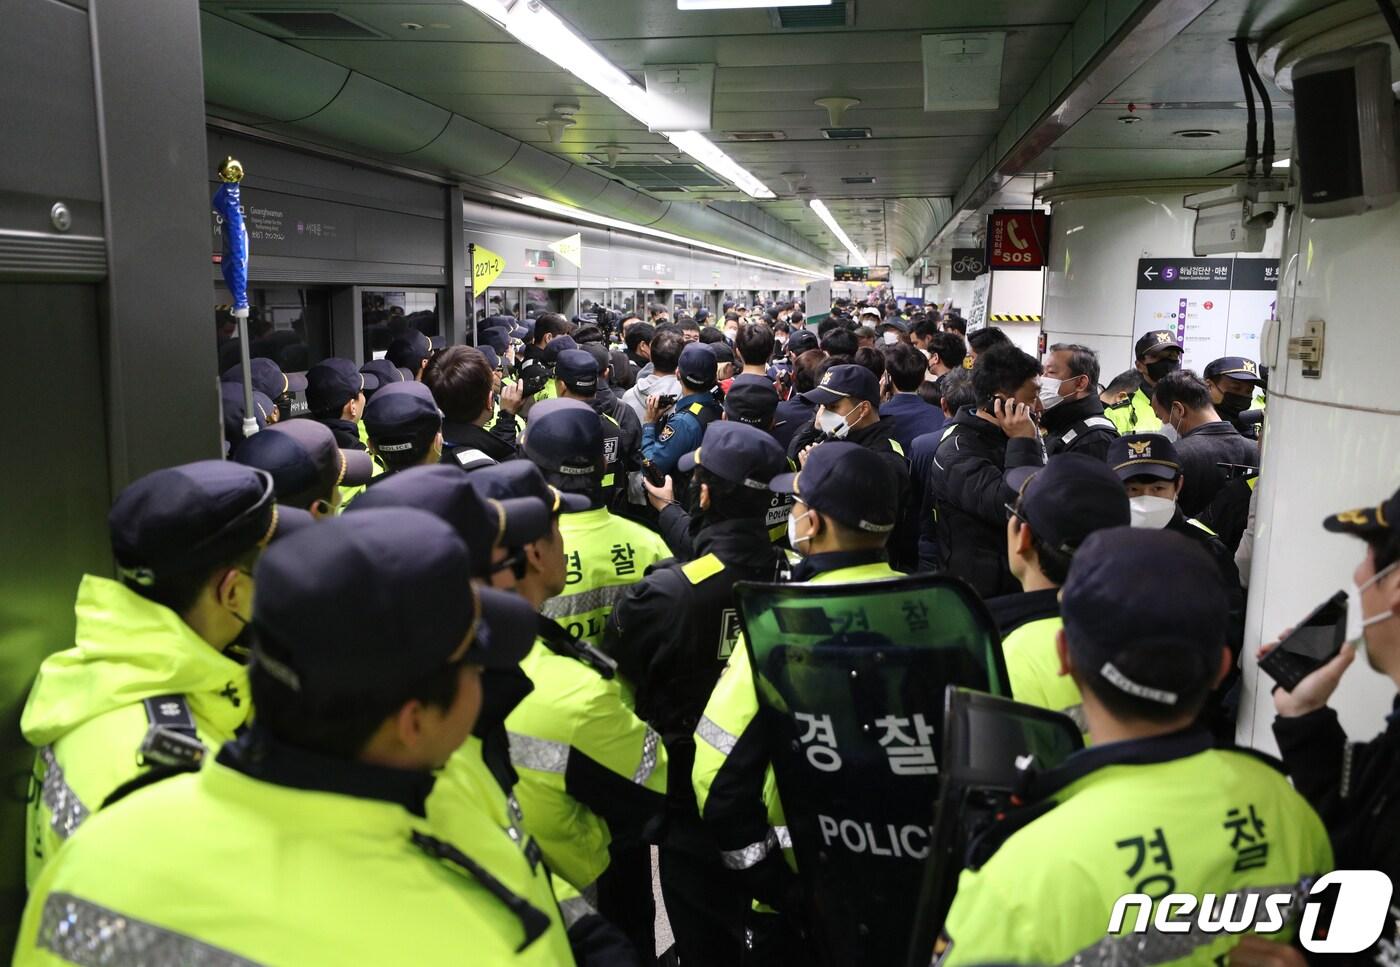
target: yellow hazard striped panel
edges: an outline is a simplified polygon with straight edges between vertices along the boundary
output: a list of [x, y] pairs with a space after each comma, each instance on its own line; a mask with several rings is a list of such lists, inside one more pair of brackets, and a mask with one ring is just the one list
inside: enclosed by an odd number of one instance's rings
[[1026, 314], [992, 314], [987, 317], [992, 322], [1018, 322], [1022, 323], [1041, 322], [1043, 317], [1038, 314], [1034, 315]]

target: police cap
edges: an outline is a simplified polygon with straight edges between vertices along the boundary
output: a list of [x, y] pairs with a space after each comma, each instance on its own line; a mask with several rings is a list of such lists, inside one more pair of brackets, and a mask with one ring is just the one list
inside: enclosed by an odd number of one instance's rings
[[490, 573], [493, 548], [519, 547], [545, 536], [550, 530], [550, 515], [546, 503], [535, 497], [492, 499], [473, 486], [473, 477], [446, 463], [410, 468], [378, 480], [346, 508], [346, 514], [390, 507], [411, 507], [425, 510], [450, 524], [466, 544], [472, 559], [472, 570], [477, 577], [486, 577]]
[[1336, 533], [1346, 533], [1365, 538], [1370, 538], [1382, 536], [1400, 523], [1400, 490], [1397, 490], [1389, 499], [1373, 507], [1365, 507], [1340, 512], [1326, 518], [1323, 523], [1324, 529]]
[[147, 586], [172, 574], [193, 574], [268, 544], [279, 531], [287, 533], [310, 520], [308, 515], [278, 510], [272, 478], [267, 473], [234, 462], [207, 460], [157, 470], [134, 481], [120, 492], [107, 515], [111, 544], [120, 575], [125, 581]]
[[1174, 480], [1181, 474], [1181, 467], [1176, 448], [1164, 435], [1156, 433], [1136, 433], [1118, 437], [1111, 442], [1106, 457], [1107, 463], [1123, 482], [1136, 477], [1153, 477], [1165, 480]]
[[1198, 543], [1172, 531], [1117, 527], [1092, 533], [1076, 552], [1060, 596], [1064, 629], [1072, 658], [1083, 674], [1100, 687], [1112, 687], [1137, 698], [1171, 707], [1212, 684], [1226, 640], [1228, 603], [1215, 562]]
[[604, 438], [601, 418], [587, 403], [568, 399], [548, 399], [532, 407], [522, 441], [522, 447], [528, 459], [544, 470], [572, 476], [586, 476], [602, 472], [604, 457]]
[[[314, 707], [367, 696], [398, 695], [439, 668], [447, 676], [454, 658], [490, 668], [515, 666], [531, 647], [535, 622], [522, 598], [473, 586], [467, 547], [448, 524], [422, 509], [382, 508], [336, 518], [298, 532], [265, 553], [254, 571], [259, 585], [252, 622], [258, 635], [252, 661]], [[483, 619], [492, 625], [489, 641], [480, 633]]]
[[570, 335], [557, 335], [544, 347], [542, 361], [546, 367], [556, 367], [559, 356], [566, 351], [579, 349], [578, 344]]
[[770, 483], [770, 490], [779, 493], [791, 493], [808, 506], [850, 527], [871, 533], [887, 533], [893, 529], [896, 517], [898, 484], [893, 468], [878, 454], [856, 444], [843, 441], [828, 441], [819, 444], [810, 451], [801, 470], [776, 476]]
[[772, 382], [765, 377], [754, 374], [741, 374], [734, 379], [724, 397], [723, 408], [727, 420], [745, 424], [765, 430], [772, 425], [779, 401]]
[[501, 314], [488, 317], [481, 324], [482, 330], [504, 330], [508, 338], [525, 339], [529, 334], [529, 329], [521, 325], [517, 319], [510, 315]]
[[830, 406], [839, 400], [847, 398], [866, 401], [873, 407], [879, 407], [879, 382], [872, 371], [858, 364], [843, 364], [829, 367], [816, 388], [799, 396], [803, 401], [812, 405]]
[[482, 332], [477, 348], [484, 352], [488, 347], [494, 350], [499, 356], [503, 356], [510, 349], [510, 340], [509, 331], [502, 329], [487, 329]]
[[1241, 381], [1258, 383], [1262, 381], [1259, 366], [1257, 362], [1248, 358], [1235, 356], [1236, 357], [1222, 357], [1212, 361], [1205, 368], [1203, 373], [1204, 379], [1212, 379], [1222, 376], [1227, 376]]
[[787, 350], [794, 355], [799, 355], [804, 352], [819, 349], [819, 339], [811, 329], [798, 328], [791, 331], [787, 344]]
[[[285, 374], [274, 360], [263, 357], [258, 357], [251, 360], [250, 367], [253, 388], [267, 397], [274, 400], [285, 394], [298, 392], [307, 389], [307, 378], [299, 374]], [[241, 384], [243, 377], [242, 363], [225, 370], [221, 377], [221, 382]]]
[[498, 370], [502, 369], [501, 357], [491, 345], [487, 344], [483, 344], [477, 348], [492, 370]]
[[528, 460], [511, 460], [467, 474], [468, 481], [483, 497], [507, 504], [514, 499], [532, 499], [543, 505], [550, 515], [587, 510], [591, 504], [585, 495], [562, 492], [548, 483], [537, 466]]
[[1044, 467], [1015, 468], [1006, 474], [1007, 485], [1019, 491], [1018, 515], [1028, 523], [1034, 535], [1052, 549], [1067, 555], [1072, 554], [1092, 532], [1111, 527], [1128, 526], [1131, 520], [1130, 503], [1120, 479], [1104, 462], [1080, 453], [1065, 453], [1051, 456]]
[[765, 431], [743, 423], [730, 421], [715, 421], [706, 427], [700, 447], [681, 456], [678, 463], [680, 472], [689, 472], [698, 466], [720, 478], [756, 490], [767, 490], [769, 481], [788, 469], [788, 462], [782, 447]]
[[714, 385], [717, 373], [718, 363], [715, 355], [706, 344], [692, 343], [685, 346], [680, 354], [677, 366], [677, 373], [683, 385], [693, 390], [702, 391]]
[[1177, 339], [1176, 331], [1172, 329], [1151, 330], [1138, 339], [1135, 345], [1135, 355], [1138, 360], [1142, 360], [1149, 352], [1167, 349], [1181, 350], [1181, 346]]
[[717, 364], [733, 364], [735, 361], [735, 356], [733, 348], [726, 342], [719, 341], [705, 344], [706, 347], [715, 357]]
[[408, 370], [416, 375], [424, 359], [431, 356], [434, 346], [432, 339], [415, 328], [410, 328], [395, 337], [389, 345], [386, 356], [394, 365]]
[[371, 360], [360, 367], [360, 373], [373, 377], [378, 386], [371, 388], [367, 379], [366, 383], [366, 392], [368, 396], [379, 389], [397, 383], [416, 380], [414, 373], [396, 366], [386, 358]]
[[[235, 445], [244, 438], [242, 423], [245, 415], [245, 401], [241, 383], [222, 382], [220, 386], [225, 437], [231, 444]], [[253, 393], [254, 416], [259, 430], [266, 426], [267, 420], [276, 407], [272, 400], [261, 392], [255, 389]]]
[[377, 452], [395, 454], [408, 453], [421, 458], [429, 451], [442, 427], [442, 415], [428, 386], [416, 381], [392, 384], [376, 394], [366, 405], [363, 416], [367, 433]]
[[582, 349], [571, 349], [559, 353], [555, 366], [555, 376], [571, 391], [581, 395], [590, 396], [597, 392], [599, 369], [597, 361], [592, 354]]
[[234, 449], [233, 458], [238, 463], [264, 471], [272, 476], [277, 501], [305, 509], [313, 500], [329, 498], [335, 486], [353, 487], [367, 484], [373, 476], [373, 464], [365, 451], [342, 449], [337, 445], [333, 432], [322, 423], [306, 419], [295, 419], [275, 424], [243, 441]]
[[365, 391], [377, 389], [379, 384], [376, 375], [362, 373], [351, 360], [335, 357], [327, 357], [307, 371], [307, 401], [312, 412], [317, 413], [339, 409]]

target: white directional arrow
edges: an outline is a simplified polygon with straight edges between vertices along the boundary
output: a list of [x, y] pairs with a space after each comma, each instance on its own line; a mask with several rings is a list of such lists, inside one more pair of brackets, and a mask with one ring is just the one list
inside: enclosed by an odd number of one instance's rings
[[1150, 281], [1154, 279], [1158, 273], [1150, 266], [1143, 273], [1144, 277]]

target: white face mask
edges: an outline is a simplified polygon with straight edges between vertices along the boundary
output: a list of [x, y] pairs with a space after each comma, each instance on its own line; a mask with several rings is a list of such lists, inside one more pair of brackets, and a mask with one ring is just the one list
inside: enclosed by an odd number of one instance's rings
[[883, 333], [883, 342], [888, 345], [893, 345], [899, 341], [897, 333], [893, 331], [887, 331]]
[[1059, 391], [1064, 381], [1043, 375], [1039, 380], [1038, 394], [1043, 411], [1047, 411], [1065, 400]]
[[737, 329], [725, 329], [725, 335], [728, 340], [732, 342], [736, 339], [737, 335]]
[[1362, 618], [1358, 634], [1353, 643], [1360, 650], [1365, 644], [1365, 629], [1395, 617], [1393, 612], [1385, 611], [1369, 617], [1365, 616], [1362, 594], [1368, 589], [1383, 580], [1400, 565], [1399, 560], [1380, 570], [1360, 585], [1353, 586], [1349, 603], [1350, 609]]
[[836, 440], [842, 439], [850, 432], [850, 426], [843, 416], [823, 407], [819, 411], [816, 419], [818, 427], [826, 437]]
[[1163, 423], [1159, 430], [1155, 431], [1170, 441], [1175, 442], [1179, 440], [1180, 436], [1176, 429], [1169, 423]]
[[1163, 529], [1175, 515], [1176, 503], [1171, 499], [1149, 495], [1143, 495], [1130, 498], [1131, 526], [1136, 528], [1153, 529]]
[[812, 540], [810, 535], [799, 537], [797, 533], [797, 526], [799, 521], [814, 512], [810, 510], [803, 514], [795, 516], [790, 515], [787, 524], [787, 535], [789, 543], [794, 551], [799, 550], [799, 543]]

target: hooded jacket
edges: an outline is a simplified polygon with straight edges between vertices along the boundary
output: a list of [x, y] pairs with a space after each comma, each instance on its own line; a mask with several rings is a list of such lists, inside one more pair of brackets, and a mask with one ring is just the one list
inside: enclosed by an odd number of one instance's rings
[[645, 419], [647, 398], [651, 395], [672, 395], [678, 398], [686, 396], [687, 391], [675, 373], [661, 375], [645, 371], [640, 373], [634, 386], [623, 394], [622, 400], [634, 413], [640, 422]]
[[30, 801], [27, 873], [31, 885], [54, 850], [119, 787], [157, 764], [143, 758], [141, 747], [153, 727], [143, 702], [161, 696], [183, 696], [193, 719], [196, 736], [211, 753], [241, 729], [250, 715], [251, 703], [246, 668], [204, 642], [174, 611], [146, 599], [114, 580], [85, 574], [77, 594], [75, 645], [44, 660], [22, 715], [21, 728], [26, 739], [39, 750], [34, 767], [34, 785], [40, 793]]

